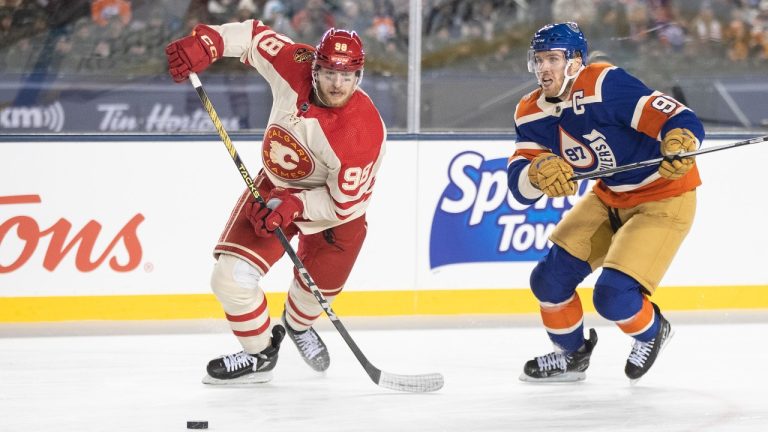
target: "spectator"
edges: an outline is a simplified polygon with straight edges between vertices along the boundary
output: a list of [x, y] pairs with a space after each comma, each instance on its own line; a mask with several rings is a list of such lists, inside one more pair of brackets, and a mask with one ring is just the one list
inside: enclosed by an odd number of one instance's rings
[[238, 22], [242, 20], [252, 19], [258, 12], [258, 8], [253, 0], [209, 0], [208, 5], [208, 11], [212, 20], [218, 23]]
[[715, 16], [713, 10], [708, 2], [703, 2], [697, 14], [691, 21], [689, 27], [693, 40], [692, 47], [694, 54], [702, 54], [715, 57], [722, 56], [723, 29], [721, 23]]
[[354, 30], [362, 34], [368, 29], [373, 21], [373, 17], [369, 10], [373, 8], [370, 1], [361, 1], [347, 0], [342, 3], [342, 12], [337, 18], [337, 24], [339, 27]]
[[98, 25], [105, 28], [109, 22], [114, 19], [117, 19], [126, 25], [130, 22], [132, 15], [131, 2], [127, 0], [93, 0], [91, 11], [93, 21]]
[[0, 10], [0, 42], [0, 48], [5, 46], [10, 39], [12, 34], [12, 28], [13, 18], [12, 11], [8, 10]]
[[254, 19], [259, 12], [258, 7], [254, 4], [253, 0], [241, 0], [238, 5], [237, 12], [234, 17], [230, 19], [230, 22], [241, 22], [250, 19]]
[[597, 12], [594, 0], [554, 0], [552, 7], [553, 22], [578, 22], [580, 27], [590, 35], [592, 32], [593, 22], [595, 21]]
[[381, 4], [376, 6], [376, 12], [371, 21], [371, 25], [366, 32], [367, 35], [375, 39], [379, 42], [385, 44], [395, 36], [395, 27], [393, 19]]
[[292, 20], [292, 25], [297, 35], [298, 41], [306, 43], [320, 39], [327, 29], [336, 26], [335, 19], [326, 6], [323, 0], [308, 0], [306, 6], [295, 14]]
[[729, 60], [739, 63], [745, 63], [749, 57], [750, 47], [750, 33], [745, 22], [734, 17], [730, 22], [726, 30], [724, 39], [727, 43], [727, 49], [726, 53]]
[[297, 39], [296, 34], [291, 23], [291, 19], [287, 14], [287, 6], [280, 0], [268, 0], [264, 6], [264, 12], [262, 15], [262, 20], [275, 31], [278, 33], [283, 34], [292, 39]]

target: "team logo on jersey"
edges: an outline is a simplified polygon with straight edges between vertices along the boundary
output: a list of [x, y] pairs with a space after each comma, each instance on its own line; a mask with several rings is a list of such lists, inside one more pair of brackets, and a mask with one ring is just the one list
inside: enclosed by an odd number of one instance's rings
[[293, 56], [295, 63], [303, 63], [311, 61], [314, 59], [314, 53], [311, 49], [301, 47], [295, 50]]
[[294, 136], [284, 129], [276, 125], [272, 125], [266, 130], [262, 148], [262, 156], [264, 167], [278, 177], [289, 181], [294, 180], [300, 180], [309, 176], [314, 171], [314, 160], [310, 157], [308, 149], [298, 142]]
[[605, 140], [606, 136], [594, 129], [589, 134], [581, 135], [586, 143], [575, 138], [560, 126], [560, 151], [564, 159], [575, 168], [583, 170], [596, 171], [600, 171], [616, 167], [616, 158], [612, 150]]

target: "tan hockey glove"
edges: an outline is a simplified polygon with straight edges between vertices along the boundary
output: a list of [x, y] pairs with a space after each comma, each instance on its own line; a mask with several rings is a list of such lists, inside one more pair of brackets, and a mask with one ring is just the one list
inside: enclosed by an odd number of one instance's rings
[[684, 176], [694, 165], [694, 157], [686, 157], [682, 158], [675, 156], [680, 153], [694, 151], [697, 147], [695, 135], [691, 131], [681, 128], [676, 128], [669, 131], [662, 140], [660, 149], [662, 154], [666, 158], [661, 163], [658, 170], [659, 174], [663, 177], [670, 180], [675, 180]]
[[539, 189], [550, 198], [574, 195], [576, 191], [576, 183], [570, 180], [574, 173], [572, 167], [560, 157], [548, 152], [546, 152], [537, 156], [531, 161], [528, 172], [529, 179], [534, 186]]

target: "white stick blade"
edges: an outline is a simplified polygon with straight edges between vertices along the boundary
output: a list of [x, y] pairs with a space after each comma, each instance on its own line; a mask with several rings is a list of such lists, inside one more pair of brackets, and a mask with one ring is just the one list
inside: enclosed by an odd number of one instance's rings
[[436, 391], [442, 388], [444, 384], [444, 379], [442, 375], [438, 373], [415, 375], [401, 375], [388, 373], [382, 371], [378, 384], [383, 387], [394, 390], [409, 392], [429, 392]]

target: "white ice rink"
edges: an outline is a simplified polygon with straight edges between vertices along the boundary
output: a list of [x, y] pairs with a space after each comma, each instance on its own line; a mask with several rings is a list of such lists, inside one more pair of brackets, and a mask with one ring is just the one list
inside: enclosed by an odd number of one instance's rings
[[518, 376], [526, 359], [548, 352], [551, 347], [536, 317], [473, 317], [386, 319], [342, 318], [355, 340], [375, 366], [392, 373], [411, 374], [441, 372], [447, 385], [437, 393], [419, 394], [400, 393], [374, 386], [336, 331], [324, 317], [319, 331], [331, 350], [332, 365], [325, 375], [314, 374], [300, 359], [294, 345], [285, 341], [272, 383], [246, 387], [212, 387], [199, 383], [209, 358], [239, 350], [223, 321], [33, 324], [0, 325], [0, 432], [72, 431], [81, 432], [158, 432], [185, 431], [187, 420], [208, 420], [210, 431], [297, 432], [376, 431], [762, 431], [768, 430], [768, 349], [764, 347], [768, 330], [768, 313], [667, 313], [676, 334], [650, 373], [633, 387], [622, 372], [630, 346], [629, 339], [601, 318], [588, 314], [586, 324], [597, 329], [599, 338], [585, 382], [574, 384], [538, 385], [519, 382]]

